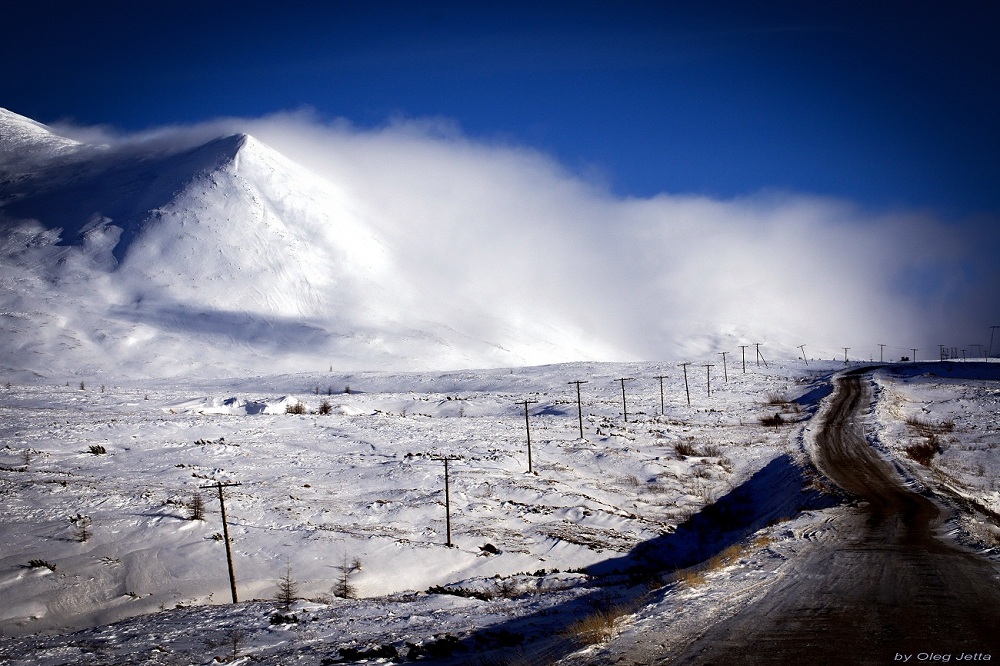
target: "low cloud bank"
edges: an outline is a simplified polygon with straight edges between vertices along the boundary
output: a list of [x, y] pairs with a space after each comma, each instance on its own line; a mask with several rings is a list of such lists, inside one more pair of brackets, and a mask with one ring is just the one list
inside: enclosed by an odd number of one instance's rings
[[[998, 308], [1000, 243], [989, 230], [993, 220], [947, 221], [917, 210], [868, 211], [850, 202], [780, 191], [731, 200], [669, 194], [644, 199], [619, 197], [571, 172], [545, 154], [523, 146], [473, 140], [445, 120], [399, 120], [377, 129], [360, 129], [345, 121], [323, 122], [307, 111], [249, 119], [222, 119], [193, 126], [160, 128], [139, 134], [119, 135], [102, 128], [58, 127], [65, 135], [122, 150], [154, 147], [166, 150], [189, 147], [226, 133], [247, 132], [329, 181], [351, 201], [357, 215], [377, 232], [414, 283], [409, 298], [431, 319], [462, 320], [462, 302], [481, 303], [531, 325], [558, 325], [604, 341], [621, 356], [650, 359], [708, 353], [746, 343], [763, 342], [793, 353], [803, 343], [809, 356], [842, 357], [846, 346], [853, 358], [878, 358], [878, 343], [885, 343], [887, 358], [908, 355], [915, 346], [921, 358], [936, 358], [939, 343], [973, 352], [972, 343], [987, 346]], [[488, 337], [490, 324], [468, 314], [465, 329]]]

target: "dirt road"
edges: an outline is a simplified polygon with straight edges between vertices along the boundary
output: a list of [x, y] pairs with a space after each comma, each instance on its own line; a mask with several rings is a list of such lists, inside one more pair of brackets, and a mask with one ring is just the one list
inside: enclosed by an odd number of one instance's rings
[[842, 509], [835, 520], [838, 537], [821, 543], [805, 556], [797, 575], [786, 577], [756, 604], [711, 628], [679, 654], [663, 657], [662, 664], [855, 664], [1000, 662], [1000, 584], [996, 567], [945, 538], [940, 529], [948, 511], [939, 504], [905, 488], [896, 472], [864, 440], [859, 418], [869, 401], [865, 377], [857, 374], [841, 377], [816, 439], [815, 465], [834, 482], [860, 499], [855, 506]]

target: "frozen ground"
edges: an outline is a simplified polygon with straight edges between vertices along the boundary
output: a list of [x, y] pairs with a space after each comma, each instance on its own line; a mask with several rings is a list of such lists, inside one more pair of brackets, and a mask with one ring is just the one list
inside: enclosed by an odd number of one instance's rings
[[[497, 648], [533, 663], [612, 661], [618, 646], [655, 631], [667, 651], [718, 618], [746, 606], [780, 577], [795, 574], [796, 552], [822, 544], [838, 494], [804, 465], [807, 421], [837, 363], [751, 365], [746, 375], [730, 360], [727, 383], [714, 367], [709, 398], [704, 367], [688, 367], [692, 405], [687, 407], [681, 368], [651, 364], [573, 364], [519, 369], [437, 373], [302, 374], [189, 384], [24, 386], [1, 389], [0, 491], [8, 509], [0, 526], [0, 626], [5, 637], [0, 656], [18, 664], [102, 663], [209, 663], [216, 657], [275, 664], [314, 663], [453, 653], [457, 663], [488, 663]], [[881, 370], [870, 436], [918, 482], [945, 485], [984, 508], [996, 507], [998, 369], [971, 364], [916, 364], [905, 372]], [[206, 521], [188, 520], [189, 504], [198, 488], [218, 480], [242, 484], [226, 491], [240, 599], [257, 601], [231, 606], [217, 497], [205, 489]], [[904, 422], [911, 412], [940, 427], [952, 421], [928, 467], [915, 463], [903, 447], [928, 437]], [[289, 572], [303, 599], [283, 613], [274, 601], [280, 577]], [[455, 456], [449, 467], [453, 549], [446, 546], [442, 456]], [[985, 551], [997, 542], [984, 517], [962, 519]], [[528, 474], [523, 401], [529, 399], [534, 474]], [[287, 405], [301, 402], [313, 413], [326, 401], [331, 414], [285, 414]], [[582, 380], [584, 436], [580, 439], [574, 380]], [[597, 616], [616, 618], [590, 634], [576, 622]], [[786, 424], [765, 428], [759, 419], [781, 413]], [[625, 383], [629, 422], [622, 415], [621, 377], [636, 378]], [[661, 415], [657, 375], [664, 374], [665, 414]], [[81, 538], [79, 514], [92, 520], [87, 541]], [[339, 598], [345, 572], [355, 599]]]

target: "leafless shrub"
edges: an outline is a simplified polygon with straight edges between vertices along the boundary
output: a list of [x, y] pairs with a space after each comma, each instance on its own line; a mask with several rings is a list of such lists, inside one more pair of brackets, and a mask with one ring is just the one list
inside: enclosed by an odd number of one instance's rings
[[904, 448], [907, 455], [922, 466], [929, 467], [933, 459], [934, 455], [940, 453], [941, 449], [940, 445], [936, 437], [932, 435], [927, 441], [914, 443]]
[[791, 402], [787, 396], [787, 395], [780, 393], [772, 392], [767, 394], [767, 404], [776, 406], [789, 404]]
[[285, 414], [301, 415], [306, 413], [306, 406], [301, 402], [297, 402], [295, 403], [286, 405]]
[[101, 445], [91, 445], [88, 450], [90, 454], [97, 455], [102, 455], [107, 453], [106, 448]]
[[329, 415], [332, 411], [332, 407], [331, 403], [327, 400], [323, 400], [320, 405], [318, 410], [319, 414], [324, 415]]
[[720, 448], [716, 445], [712, 444], [706, 444], [703, 448], [700, 455], [704, 457], [721, 457], [721, 452]]
[[698, 454], [694, 446], [689, 442], [677, 442], [674, 446], [675, 452], [681, 457], [694, 456]]

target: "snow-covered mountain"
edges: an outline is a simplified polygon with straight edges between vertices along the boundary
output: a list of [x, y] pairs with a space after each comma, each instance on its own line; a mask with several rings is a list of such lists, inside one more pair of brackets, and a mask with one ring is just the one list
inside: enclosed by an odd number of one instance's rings
[[323, 368], [436, 368], [507, 365], [622, 356], [621, 351], [565, 321], [537, 313], [509, 312], [501, 305], [460, 290], [448, 294], [428, 287], [412, 274], [413, 261], [400, 261], [407, 251], [407, 239], [379, 227], [367, 204], [246, 134], [227, 135], [187, 149], [138, 144], [125, 147], [91, 145], [66, 138], [31, 120], [0, 108], [0, 364], [7, 373], [28, 372], [50, 377], [67, 373], [148, 376], [311, 370]]

